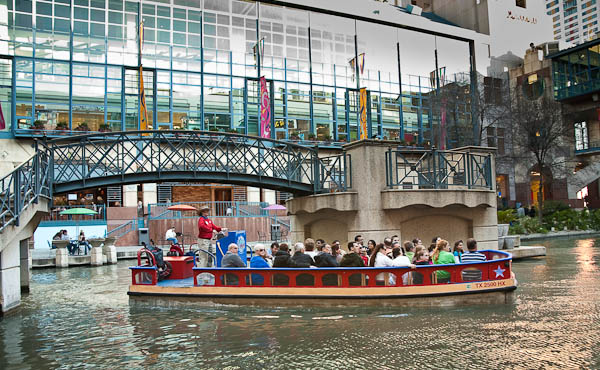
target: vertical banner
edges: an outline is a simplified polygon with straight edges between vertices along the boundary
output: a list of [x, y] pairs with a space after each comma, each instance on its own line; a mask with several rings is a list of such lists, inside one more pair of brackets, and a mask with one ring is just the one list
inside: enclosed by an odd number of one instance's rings
[[269, 92], [266, 81], [266, 77], [260, 77], [260, 98], [261, 104], [260, 125], [260, 136], [264, 138], [271, 138], [271, 112]]
[[1, 103], [0, 106], [0, 130], [4, 130], [6, 127], [6, 123], [4, 118]]
[[145, 92], [143, 78], [143, 69], [141, 61], [142, 49], [144, 33], [144, 26], [143, 22], [140, 23], [139, 32], [139, 86], [140, 116], [140, 130], [148, 130], [148, 118]]
[[360, 139], [368, 139], [367, 122], [367, 88], [361, 88], [359, 95], [359, 109]]

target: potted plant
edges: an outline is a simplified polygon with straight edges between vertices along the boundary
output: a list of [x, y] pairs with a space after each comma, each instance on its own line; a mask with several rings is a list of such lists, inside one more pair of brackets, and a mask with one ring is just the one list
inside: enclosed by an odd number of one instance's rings
[[67, 122], [61, 121], [59, 122], [58, 122], [55, 128], [55, 130], [60, 131], [65, 131], [69, 129]]
[[81, 131], [85, 132], [90, 130], [89, 126], [88, 126], [87, 122], [83, 122], [76, 128], [74, 129], [77, 131]]
[[328, 134], [327, 134], [323, 136], [323, 140], [326, 142], [330, 142], [332, 141], [332, 137]]
[[105, 123], [99, 125], [99, 132], [112, 132], [112, 130], [109, 124]]
[[289, 139], [292, 140], [300, 140], [300, 138], [298, 134], [296, 133], [293, 133], [289, 134]]
[[35, 131], [35, 133], [40, 133], [40, 131], [45, 129], [45, 126], [43, 122], [39, 120], [35, 120], [33, 124], [33, 128]]
[[316, 135], [314, 133], [310, 133], [309, 135], [308, 133], [308, 140], [314, 141], [315, 139], [316, 141]]

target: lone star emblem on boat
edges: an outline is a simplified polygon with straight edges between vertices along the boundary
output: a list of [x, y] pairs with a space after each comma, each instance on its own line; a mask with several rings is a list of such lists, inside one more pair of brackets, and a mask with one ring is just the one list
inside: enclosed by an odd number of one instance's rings
[[496, 273], [496, 278], [501, 277], [503, 277], [503, 275], [505, 271], [505, 269], [502, 269], [499, 265], [496, 270], [492, 270]]

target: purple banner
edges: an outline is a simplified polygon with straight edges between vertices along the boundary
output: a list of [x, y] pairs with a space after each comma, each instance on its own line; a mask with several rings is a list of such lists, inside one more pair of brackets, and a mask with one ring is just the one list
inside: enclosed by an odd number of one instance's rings
[[260, 128], [260, 136], [264, 138], [271, 138], [271, 113], [270, 100], [269, 93], [265, 77], [260, 77], [260, 99], [261, 103]]

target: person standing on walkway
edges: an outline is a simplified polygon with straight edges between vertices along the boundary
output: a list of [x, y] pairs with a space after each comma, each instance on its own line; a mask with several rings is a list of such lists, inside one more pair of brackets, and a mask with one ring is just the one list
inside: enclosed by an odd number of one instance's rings
[[[200, 217], [198, 221], [198, 227], [199, 231], [198, 238], [198, 248], [215, 255], [215, 249], [211, 242], [211, 240], [216, 232], [225, 231], [228, 229], [216, 226], [208, 217], [211, 208], [207, 206], [202, 206], [199, 210]], [[200, 252], [199, 257], [199, 267], [209, 267], [212, 261], [205, 252]]]

